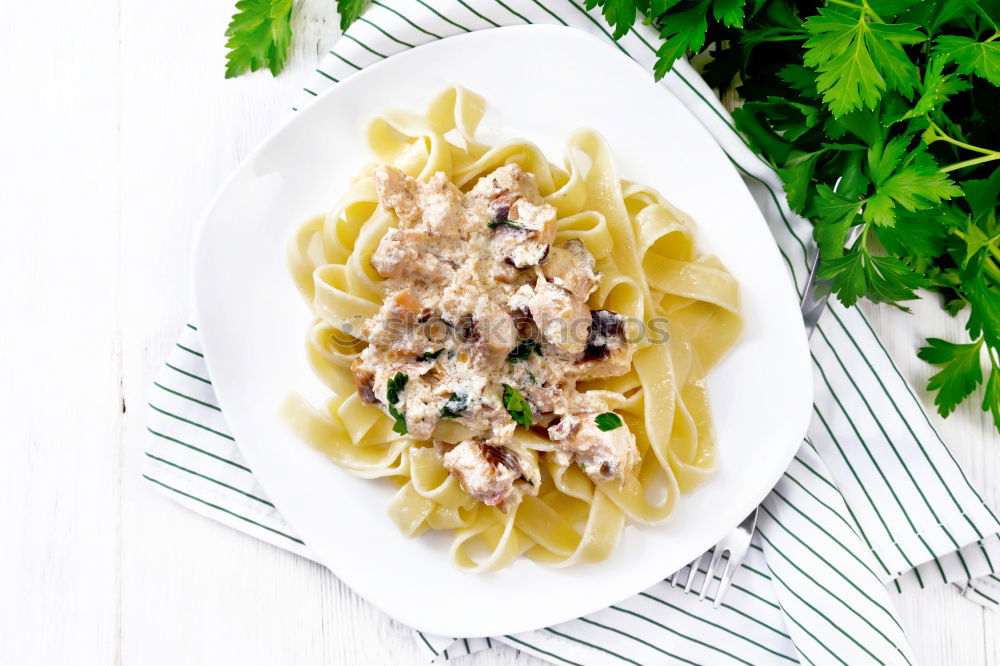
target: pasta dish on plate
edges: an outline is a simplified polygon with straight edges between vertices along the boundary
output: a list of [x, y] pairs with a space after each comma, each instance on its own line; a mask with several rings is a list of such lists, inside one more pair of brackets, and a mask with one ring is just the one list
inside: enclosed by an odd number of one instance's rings
[[619, 178], [609, 145], [594, 130], [576, 130], [569, 139], [563, 168], [550, 163], [535, 144], [515, 139], [492, 146], [476, 141], [476, 130], [487, 108], [483, 99], [463, 88], [449, 88], [435, 98], [424, 115], [392, 110], [371, 121], [366, 136], [378, 162], [362, 169], [332, 211], [301, 226], [289, 245], [290, 270], [315, 319], [308, 332], [307, 359], [331, 394], [319, 409], [292, 395], [283, 414], [299, 435], [342, 467], [364, 478], [388, 477], [399, 487], [389, 504], [390, 517], [407, 537], [429, 530], [452, 530], [451, 556], [459, 567], [471, 571], [499, 570], [521, 556], [557, 567], [607, 558], [627, 523], [654, 524], [666, 521], [682, 493], [694, 488], [717, 464], [705, 374], [735, 342], [741, 330], [738, 284], [716, 258], [696, 251], [693, 221], [649, 187]]

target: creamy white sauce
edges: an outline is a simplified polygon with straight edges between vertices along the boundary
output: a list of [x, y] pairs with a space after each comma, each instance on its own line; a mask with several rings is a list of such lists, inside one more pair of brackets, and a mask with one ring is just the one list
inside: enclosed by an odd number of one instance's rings
[[[352, 368], [361, 397], [403, 420], [411, 438], [430, 441], [441, 419], [453, 419], [471, 434], [457, 445], [434, 442], [442, 462], [472, 498], [506, 508], [523, 494], [537, 492], [539, 477], [537, 457], [511, 445], [517, 423], [511, 412], [535, 425], [555, 423], [552, 438], [565, 459], [577, 462], [592, 479], [623, 479], [638, 460], [634, 437], [625, 425], [605, 433], [592, 422], [606, 408], [599, 400], [576, 391], [577, 379], [620, 375], [630, 368], [632, 348], [623, 338], [619, 316], [603, 311], [593, 315], [586, 302], [600, 280], [593, 258], [580, 241], [555, 244], [556, 211], [542, 200], [531, 175], [510, 164], [481, 179], [469, 193], [463, 193], [440, 174], [423, 184], [390, 167], [379, 167], [373, 175], [381, 206], [396, 212], [400, 225], [387, 233], [372, 257], [372, 266], [386, 278], [383, 307], [364, 325], [363, 338], [369, 343]], [[389, 391], [400, 376], [406, 377], [403, 390]]]

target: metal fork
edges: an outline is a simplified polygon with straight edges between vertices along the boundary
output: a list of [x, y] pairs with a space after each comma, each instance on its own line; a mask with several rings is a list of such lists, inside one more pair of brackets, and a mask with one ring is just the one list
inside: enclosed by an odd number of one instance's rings
[[755, 508], [741, 523], [714, 546], [712, 550], [700, 555], [690, 564], [687, 578], [681, 583], [680, 578], [683, 568], [672, 576], [671, 583], [675, 586], [683, 584], [685, 593], [690, 593], [704, 555], [712, 554], [707, 568], [699, 595], [699, 600], [704, 600], [715, 577], [715, 572], [724, 555], [728, 553], [725, 568], [721, 574], [719, 587], [714, 598], [713, 607], [718, 608], [727, 592], [749, 549], [759, 510]]
[[[710, 550], [700, 555], [689, 565], [687, 577], [682, 584], [680, 579], [684, 566], [671, 577], [672, 586], [684, 585], [684, 591], [690, 594], [701, 562], [705, 555], [712, 554], [699, 594], [699, 600], [704, 600], [708, 592], [722, 557], [727, 554], [726, 566], [721, 575], [718, 590], [714, 598], [713, 607], [718, 608], [729, 589], [735, 576], [747, 554], [755, 528], [759, 509], [755, 508], [738, 526], [731, 531]], [[801, 312], [807, 336], [811, 336], [832, 292], [832, 280], [820, 278], [818, 272], [820, 262], [818, 249], [811, 262], [809, 276], [801, 305]], [[853, 244], [862, 229], [858, 226], [851, 229], [846, 241], [847, 246]]]

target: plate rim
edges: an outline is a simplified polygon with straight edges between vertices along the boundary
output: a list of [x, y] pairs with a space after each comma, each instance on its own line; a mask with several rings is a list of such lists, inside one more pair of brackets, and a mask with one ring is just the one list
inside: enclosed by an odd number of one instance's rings
[[[299, 111], [291, 114], [276, 126], [247, 153], [229, 176], [224, 180], [206, 206], [195, 227], [195, 239], [192, 245], [189, 280], [191, 296], [200, 327], [208, 318], [201, 316], [203, 304], [200, 262], [208, 224], [234, 182], [241, 178], [257, 156], [285, 133], [289, 127], [311, 114], [321, 100], [337, 93], [349, 82], [365, 78], [374, 71], [393, 66], [401, 60], [408, 60], [414, 53], [434, 50], [446, 42], [474, 41], [494, 33], [550, 33], [562, 37], [586, 39], [608, 58], [617, 60], [621, 66], [629, 66], [641, 70], [647, 77], [650, 73], [641, 65], [616, 51], [613, 45], [590, 33], [575, 27], [546, 24], [530, 24], [490, 28], [454, 35], [424, 43], [367, 66], [350, 77], [330, 86]], [[534, 622], [518, 625], [507, 624], [500, 630], [456, 632], [434, 624], [425, 624], [422, 618], [402, 617], [396, 612], [387, 610], [380, 600], [373, 600], [363, 586], [325, 563], [317, 552], [318, 561], [368, 602], [414, 629], [440, 635], [472, 637], [530, 631], [580, 617], [607, 607], [609, 602], [602, 600], [581, 609], [565, 612], [543, 623]], [[803, 408], [796, 431], [802, 431], [796, 447], [781, 452], [782, 470], [758, 495], [753, 506], [757, 506], [770, 492], [794, 457], [806, 433], [809, 421], [809, 411]], [[720, 152], [726, 153], [697, 116], [671, 91], [652, 79], [649, 84], [661, 86], [662, 91], [674, 99], [681, 110], [692, 118]], [[210, 337], [200, 331], [206, 353], [204, 358], [211, 378], [218, 377], [213, 371]], [[776, 253], [780, 250], [763, 213], [754, 201], [755, 214], [767, 230]], [[659, 577], [638, 588], [621, 594], [616, 600], [627, 598], [654, 584], [673, 572], [667, 571]], [[254, 450], [241, 447], [241, 452], [253, 468], [257, 469]], [[731, 171], [753, 201], [745, 182], [733, 165], [727, 163], [725, 167]], [[789, 292], [795, 294], [794, 283], [786, 271], [782, 271], [782, 281]], [[226, 391], [212, 381], [221, 407], [228, 402], [223, 396]], [[804, 343], [805, 361], [808, 365], [808, 341], [803, 327], [800, 335]], [[811, 370], [805, 374], [809, 386], [810, 405], [814, 386]], [[737, 524], [733, 522], [722, 534]], [[259, 471], [253, 475], [259, 480]]]

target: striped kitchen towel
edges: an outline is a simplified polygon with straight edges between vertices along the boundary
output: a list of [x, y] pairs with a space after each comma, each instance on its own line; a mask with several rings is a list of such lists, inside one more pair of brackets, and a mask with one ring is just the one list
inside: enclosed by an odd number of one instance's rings
[[[862, 313], [831, 302], [811, 340], [816, 390], [813, 419], [807, 438], [792, 464], [763, 505], [753, 547], [725, 603], [717, 610], [665, 582], [597, 613], [545, 629], [514, 635], [462, 639], [417, 634], [429, 657], [445, 659], [490, 647], [495, 640], [559, 664], [633, 664], [912, 663], [912, 656], [889, 593], [938, 584], [953, 584], [971, 599], [997, 606], [995, 561], [1000, 562], [1000, 525], [934, 430], [913, 391], [900, 374]], [[203, 514], [308, 558], [311, 552], [284, 521], [243, 460], [214, 395], [194, 324], [188, 324], [150, 391], [145, 477], [167, 496]], [[612, 41], [608, 27], [598, 12], [587, 12], [581, 0], [374, 0], [363, 16], [339, 39], [306, 84], [303, 103], [361, 69], [413, 46], [461, 33], [507, 25], [541, 23], [571, 26]], [[690, 66], [682, 62], [661, 82], [706, 125], [741, 173], [769, 223], [787, 267], [801, 296], [813, 247], [809, 223], [790, 212], [775, 172], [749, 149], [716, 97]], [[614, 45], [624, 54], [651, 69], [657, 40], [654, 29], [639, 24]]]

